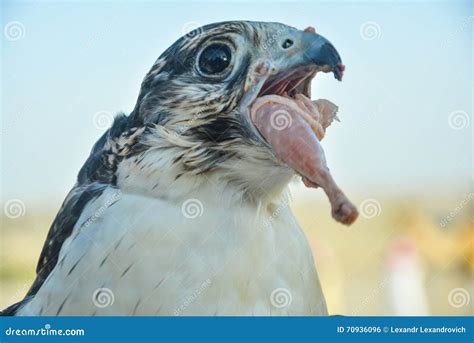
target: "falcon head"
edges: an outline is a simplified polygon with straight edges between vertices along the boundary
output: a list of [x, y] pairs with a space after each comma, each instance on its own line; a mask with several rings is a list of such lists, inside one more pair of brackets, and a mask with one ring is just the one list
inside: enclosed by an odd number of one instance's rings
[[[249, 198], [258, 198], [274, 195], [285, 187], [295, 173], [288, 165], [279, 161], [272, 148], [259, 132], [251, 120], [250, 109], [257, 99], [266, 95], [284, 95], [290, 100], [301, 94], [310, 97], [310, 86], [312, 78], [319, 72], [333, 72], [336, 79], [341, 80], [344, 69], [339, 54], [330, 42], [310, 28], [303, 31], [278, 23], [250, 22], [235, 21], [207, 25], [191, 32], [179, 39], [160, 56], [144, 79], [136, 106], [129, 119], [137, 126], [147, 127], [146, 136], [139, 145], [146, 148], [134, 162], [149, 163], [142, 169], [149, 170], [152, 163], [160, 163], [160, 168], [168, 171], [167, 183], [180, 182], [190, 176], [204, 180], [215, 178], [238, 187]], [[160, 155], [150, 156], [160, 149]]]

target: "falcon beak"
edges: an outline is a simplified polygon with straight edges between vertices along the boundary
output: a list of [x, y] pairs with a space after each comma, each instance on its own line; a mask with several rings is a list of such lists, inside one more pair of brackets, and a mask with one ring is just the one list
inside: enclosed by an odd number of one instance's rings
[[341, 57], [331, 42], [322, 36], [306, 29], [306, 30], [302, 32], [302, 45], [304, 50], [302, 56], [303, 58], [302, 65], [311, 65], [313, 64], [318, 67], [324, 72], [333, 72], [336, 79], [342, 82], [342, 79], [345, 67], [342, 63]]
[[243, 98], [240, 110], [248, 130], [255, 141], [267, 147], [277, 165], [285, 165], [301, 176], [304, 184], [308, 187], [322, 187], [330, 201], [333, 219], [350, 226], [358, 216], [357, 208], [353, 205], [334, 181], [327, 166], [324, 151], [320, 143], [325, 135], [326, 128], [337, 118], [336, 114], [338, 109], [336, 105], [326, 99], [310, 100], [310, 83], [317, 72], [332, 72], [337, 80], [341, 80], [345, 68], [337, 51], [327, 39], [308, 29], [307, 30], [294, 32], [294, 37], [287, 39], [280, 50], [273, 51], [273, 59], [265, 61], [255, 67], [253, 77], [254, 83]]
[[258, 98], [268, 95], [283, 96], [294, 99], [301, 94], [308, 98], [311, 96], [311, 81], [319, 71], [326, 73], [332, 72], [337, 80], [342, 81], [345, 67], [338, 52], [329, 40], [315, 32], [314, 28], [309, 27], [302, 31], [295, 30], [290, 33], [294, 45], [288, 49], [277, 49], [257, 62], [253, 67], [253, 74], [248, 78], [249, 82], [245, 86], [245, 93], [240, 102], [238, 109], [241, 115], [241, 119], [245, 126], [251, 138], [266, 145], [266, 141], [253, 124], [250, 113], [252, 106]]

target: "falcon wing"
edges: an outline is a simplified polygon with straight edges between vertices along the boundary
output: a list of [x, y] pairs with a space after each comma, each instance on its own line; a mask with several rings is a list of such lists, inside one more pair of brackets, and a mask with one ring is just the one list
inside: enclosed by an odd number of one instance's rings
[[68, 194], [50, 228], [40, 256], [36, 270], [37, 275], [32, 285], [23, 300], [14, 304], [0, 312], [0, 315], [7, 316], [12, 316], [36, 294], [58, 262], [58, 257], [63, 244], [67, 238], [71, 235], [72, 231], [84, 208], [101, 194], [106, 187], [115, 184], [115, 175], [116, 157], [110, 144], [114, 139], [119, 137], [127, 131], [128, 125], [127, 117], [120, 115], [115, 120], [112, 126], [97, 142], [94, 146], [87, 160], [79, 172], [77, 183]]

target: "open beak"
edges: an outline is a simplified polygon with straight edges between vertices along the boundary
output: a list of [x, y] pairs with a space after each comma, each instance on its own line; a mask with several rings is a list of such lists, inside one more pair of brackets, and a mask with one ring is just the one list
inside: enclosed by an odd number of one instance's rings
[[321, 125], [327, 127], [336, 117], [337, 108], [332, 102], [330, 108], [324, 104], [323, 112], [332, 112], [322, 115], [316, 111], [317, 102], [310, 106], [311, 82], [318, 72], [332, 72], [337, 80], [342, 81], [345, 67], [338, 52], [330, 41], [315, 32], [313, 28], [309, 27], [303, 31], [296, 30], [292, 33], [295, 46], [285, 51], [278, 51], [268, 58], [262, 61], [256, 66], [251, 85], [247, 86], [247, 91], [240, 103], [239, 108], [244, 123], [253, 139], [266, 144], [266, 140], [255, 126], [250, 113], [253, 105], [259, 102], [260, 98], [271, 95], [283, 97], [294, 101], [299, 105], [304, 101], [304, 106], [298, 106], [303, 109], [303, 117], [308, 121], [310, 126], [314, 127], [316, 123], [311, 118], [315, 120], [322, 119], [326, 121]]
[[333, 216], [336, 220], [347, 225], [352, 223], [358, 216], [357, 210], [335, 183], [326, 164], [326, 159], [320, 142], [324, 137], [326, 129], [336, 117], [338, 107], [329, 101], [321, 99], [313, 101], [309, 98], [311, 81], [318, 72], [332, 72], [337, 80], [341, 81], [345, 68], [337, 51], [329, 41], [310, 28], [303, 31], [295, 31], [294, 47], [280, 52], [281, 56], [273, 55], [273, 60], [265, 61], [255, 68], [254, 84], [245, 95], [241, 102], [240, 109], [244, 121], [255, 139], [269, 147], [279, 162], [289, 166], [302, 176], [303, 182], [309, 187], [323, 187], [331, 203]]

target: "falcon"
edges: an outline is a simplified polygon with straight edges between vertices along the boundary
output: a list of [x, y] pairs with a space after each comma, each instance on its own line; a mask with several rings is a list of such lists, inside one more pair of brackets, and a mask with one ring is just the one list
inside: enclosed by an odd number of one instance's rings
[[[180, 38], [160, 56], [144, 79], [135, 107], [129, 115], [119, 114], [111, 126], [96, 143], [78, 175], [76, 184], [67, 196], [49, 231], [38, 262], [36, 279], [23, 300], [4, 310], [1, 314], [18, 316], [101, 315], [327, 315], [327, 308], [310, 248], [289, 207], [288, 183], [298, 174], [307, 186], [323, 188], [331, 202], [333, 218], [342, 223], [351, 224], [357, 216], [357, 211], [337, 186], [329, 173], [319, 141], [335, 116], [334, 105], [328, 101], [310, 102], [310, 83], [317, 72], [331, 72], [340, 81], [345, 68], [334, 46], [310, 27], [302, 31], [279, 23], [234, 21], [206, 25]], [[282, 129], [275, 117], [282, 114], [291, 123]]]

